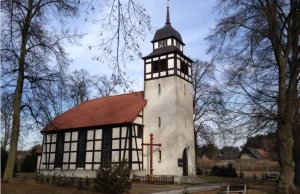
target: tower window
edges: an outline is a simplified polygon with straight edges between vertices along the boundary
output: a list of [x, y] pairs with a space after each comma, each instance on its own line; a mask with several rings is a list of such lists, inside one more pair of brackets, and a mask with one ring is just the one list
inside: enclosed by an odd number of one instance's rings
[[183, 72], [184, 72], [185, 66], [185, 65], [184, 61], [181, 61], [180, 64], [180, 71]]
[[186, 86], [184, 84], [184, 96], [186, 96]]
[[162, 59], [160, 62], [160, 71], [166, 71], [167, 69], [167, 60], [166, 59]]
[[188, 64], [183, 61], [181, 61], [180, 64], [180, 71], [186, 74], [188, 74]]
[[161, 127], [161, 117], [158, 117], [158, 127]]
[[158, 61], [154, 61], [152, 64], [152, 72], [155, 73], [159, 71], [159, 67], [158, 69], [159, 64]]
[[162, 85], [158, 84], [158, 91], [159, 95], [161, 91], [161, 86]]

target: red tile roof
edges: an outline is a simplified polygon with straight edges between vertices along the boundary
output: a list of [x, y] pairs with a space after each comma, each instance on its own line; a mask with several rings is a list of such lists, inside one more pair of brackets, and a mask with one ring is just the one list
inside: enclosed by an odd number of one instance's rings
[[267, 154], [264, 150], [260, 149], [257, 149], [258, 152], [265, 158], [267, 158]]
[[86, 127], [99, 126], [113, 124], [121, 124], [127, 122], [133, 122], [139, 113], [145, 106], [147, 102], [144, 98], [144, 93], [143, 91], [137, 92], [118, 95], [95, 99], [86, 101], [75, 107], [58, 116], [49, 124], [41, 131], [59, 130], [79, 128]]

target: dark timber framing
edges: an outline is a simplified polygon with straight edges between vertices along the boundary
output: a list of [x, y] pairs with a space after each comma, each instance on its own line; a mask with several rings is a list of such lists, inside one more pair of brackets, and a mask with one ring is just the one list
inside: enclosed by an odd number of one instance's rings
[[[144, 81], [145, 81], [167, 77], [174, 76], [178, 76], [183, 79], [190, 83], [192, 83], [192, 65], [193, 61], [181, 53], [172, 51], [173, 52], [168, 52], [157, 56], [153, 56], [150, 58], [144, 58]], [[160, 64], [161, 59], [162, 60], [166, 60], [167, 66], [167, 67], [165, 71], [160, 71], [160, 68], [157, 72], [153, 72], [153, 67], [152, 67], [154, 62]], [[182, 62], [186, 64], [188, 69], [189, 66], [190, 68], [190, 75], [188, 70], [187, 70], [183, 72], [181, 70], [181, 64]], [[169, 69], [168, 60], [173, 58], [174, 62], [174, 67], [170, 68]], [[151, 71], [146, 73], [146, 65], [149, 65], [147, 64], [151, 64], [151, 68], [150, 69]], [[170, 74], [169, 73], [170, 70], [173, 70], [174, 72]], [[154, 78], [154, 74], [158, 74], [158, 76]], [[177, 60], [177, 59], [181, 61], [178, 65]], [[159, 59], [154, 61], [154, 58], [158, 58]], [[165, 75], [162, 74], [162, 72], [165, 72]], [[170, 56], [169, 55], [173, 54], [173, 56], [168, 57]], [[158, 69], [159, 67], [161, 65], [158, 65]], [[147, 76], [151, 76], [149, 77], [147, 79]]]
[[[88, 164], [93, 166], [87, 169], [96, 170], [95, 164], [101, 166], [102, 156], [103, 152], [102, 141], [103, 136], [103, 132], [107, 129], [115, 130], [116, 128], [119, 132], [119, 136], [114, 138], [112, 133], [111, 143], [117, 139], [117, 148], [111, 147], [111, 157], [112, 153], [118, 151], [119, 160], [128, 157], [128, 164], [131, 170], [132, 168], [132, 164], [138, 164], [138, 169], [143, 170], [143, 150], [141, 145], [138, 145], [138, 140], [136, 139], [141, 139], [143, 144], [143, 138], [138, 137], [137, 132], [139, 126], [143, 127], [143, 124], [139, 124], [133, 123], [123, 123], [125, 124], [120, 124], [101, 126], [62, 130], [44, 131], [42, 133], [44, 137], [43, 147], [46, 147], [42, 154], [41, 159], [41, 163], [46, 166], [46, 170], [51, 170], [55, 169], [54, 165], [55, 161], [50, 161], [51, 156], [49, 155], [54, 154], [54, 158], [56, 153], [51, 151], [51, 145], [57, 142], [52, 142], [52, 138], [54, 134], [64, 133], [63, 143], [64, 141], [63, 158], [62, 166], [59, 168], [63, 170], [74, 169], [86, 169]], [[77, 160], [78, 154], [77, 154], [79, 143], [79, 135], [81, 131], [86, 131], [86, 147], [85, 158], [87, 157], [87, 153], [92, 152], [92, 157], [91, 162], [87, 162], [86, 158], [83, 166], [77, 166]], [[100, 130], [102, 134], [102, 138], [96, 138], [96, 130]], [[100, 152], [100, 161], [96, 161], [95, 156], [96, 152]], [[88, 131], [93, 131], [93, 139], [88, 139]], [[71, 162], [72, 156], [70, 155], [76, 153], [75, 162]], [[89, 150], [87, 146], [88, 142], [92, 142], [92, 148]], [[96, 148], [96, 142], [99, 142], [101, 145], [101, 149]], [[72, 149], [72, 143], [77, 143], [76, 150]], [[137, 160], [133, 160], [133, 154], [137, 155]], [[137, 118], [142, 118], [142, 123], [143, 123], [143, 115], [138, 115]], [[73, 140], [74, 136], [77, 131], [77, 140]], [[51, 136], [50, 137], [50, 141], [47, 143], [47, 135]], [[69, 144], [69, 149], [64, 149], [67, 143]], [[115, 164], [119, 162], [114, 160], [110, 164]], [[66, 133], [70, 133], [69, 138], [66, 138]], [[65, 161], [65, 154], [68, 154], [67, 161]], [[44, 156], [47, 159], [43, 162], [42, 160]], [[122, 147], [122, 141], [124, 141], [124, 147]], [[126, 134], [125, 137], [121, 135]], [[133, 143], [135, 146], [133, 149]], [[143, 113], [143, 109], [141, 112]], [[126, 130], [126, 132], [123, 131]]]

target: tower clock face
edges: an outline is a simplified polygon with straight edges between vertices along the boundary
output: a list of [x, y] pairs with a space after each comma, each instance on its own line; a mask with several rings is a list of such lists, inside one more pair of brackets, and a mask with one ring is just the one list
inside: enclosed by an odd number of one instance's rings
[[180, 43], [178, 42], [176, 42], [176, 46], [179, 50], [180, 48]]
[[164, 40], [162, 40], [158, 42], [158, 47], [161, 48], [166, 46], [166, 41]]

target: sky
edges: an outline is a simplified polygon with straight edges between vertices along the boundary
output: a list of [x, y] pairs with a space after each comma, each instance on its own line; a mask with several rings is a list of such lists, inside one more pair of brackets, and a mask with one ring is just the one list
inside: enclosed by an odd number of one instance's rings
[[[208, 47], [207, 42], [204, 40], [208, 35], [211, 29], [215, 26], [216, 22], [217, 14], [213, 12], [213, 8], [216, 4], [216, 0], [170, 0], [169, 4], [171, 25], [181, 34], [183, 42], [186, 44], [184, 50], [185, 55], [186, 55], [193, 59], [197, 58], [206, 61], [211, 61], [211, 56], [207, 55], [206, 51]], [[66, 45], [65, 49], [69, 56], [73, 61], [70, 66], [70, 71], [77, 69], [86, 69], [92, 75], [98, 74], [101, 75], [105, 74], [109, 76], [112, 74], [112, 70], [105, 64], [92, 60], [93, 57], [99, 55], [100, 51], [96, 49], [89, 50], [87, 46], [97, 43], [99, 40], [99, 29], [101, 29], [100, 24], [95, 24], [92, 22], [86, 22], [84, 15], [70, 22], [71, 27], [76, 28], [80, 31], [87, 34], [79, 41], [79, 45]], [[141, 0], [146, 9], [146, 13], [151, 17], [151, 25], [153, 28], [153, 32], [148, 33], [144, 42], [139, 42], [142, 54], [144, 57], [152, 52], [152, 44], [150, 41], [153, 39], [155, 31], [165, 25], [166, 17], [167, 0]], [[136, 57], [134, 61], [125, 63], [127, 67], [126, 71], [130, 80], [135, 80], [134, 86], [132, 86], [135, 91], [139, 91], [143, 90], [143, 75], [144, 71], [143, 60]], [[35, 133], [29, 135], [31, 138], [24, 142], [24, 149], [29, 149], [32, 145], [35, 142], [42, 139], [40, 134]], [[87, 17], [89, 21], [90, 21], [94, 18], [100, 18], [100, 13], [95, 12]], [[218, 142], [218, 146], [221, 147], [227, 142]]]
[[[169, 1], [171, 23], [174, 28], [182, 35], [183, 41], [186, 45], [184, 49], [185, 54], [190, 57], [210, 61], [210, 57], [205, 52], [207, 48], [207, 43], [203, 40], [208, 34], [210, 29], [214, 27], [215, 21], [213, 11], [213, 7], [216, 3], [216, 0], [171, 0]], [[73, 62], [70, 67], [70, 70], [81, 69], [87, 69], [92, 75], [97, 74], [103, 75], [104, 74], [111, 75], [112, 71], [107, 64], [103, 64], [98, 61], [91, 60], [93, 57], [99, 55], [99, 50], [95, 49], [89, 50], [88, 46], [97, 43], [99, 40], [99, 30], [101, 27], [99, 23], [86, 22], [84, 16], [71, 23], [82, 32], [87, 34], [79, 42], [81, 46], [71, 45], [65, 48]], [[152, 50], [152, 43], [150, 42], [153, 38], [156, 30], [164, 26], [166, 19], [166, 14], [167, 0], [143, 0], [144, 5], [147, 13], [151, 18], [151, 25], [154, 30], [153, 32], [149, 32], [144, 41], [139, 43], [143, 57], [150, 54]], [[136, 57], [134, 61], [125, 63], [127, 67], [126, 71], [131, 81], [136, 79], [133, 90], [138, 91], [143, 90], [143, 60]], [[87, 17], [90, 22], [94, 18], [99, 18], [100, 13], [94, 13]]]

